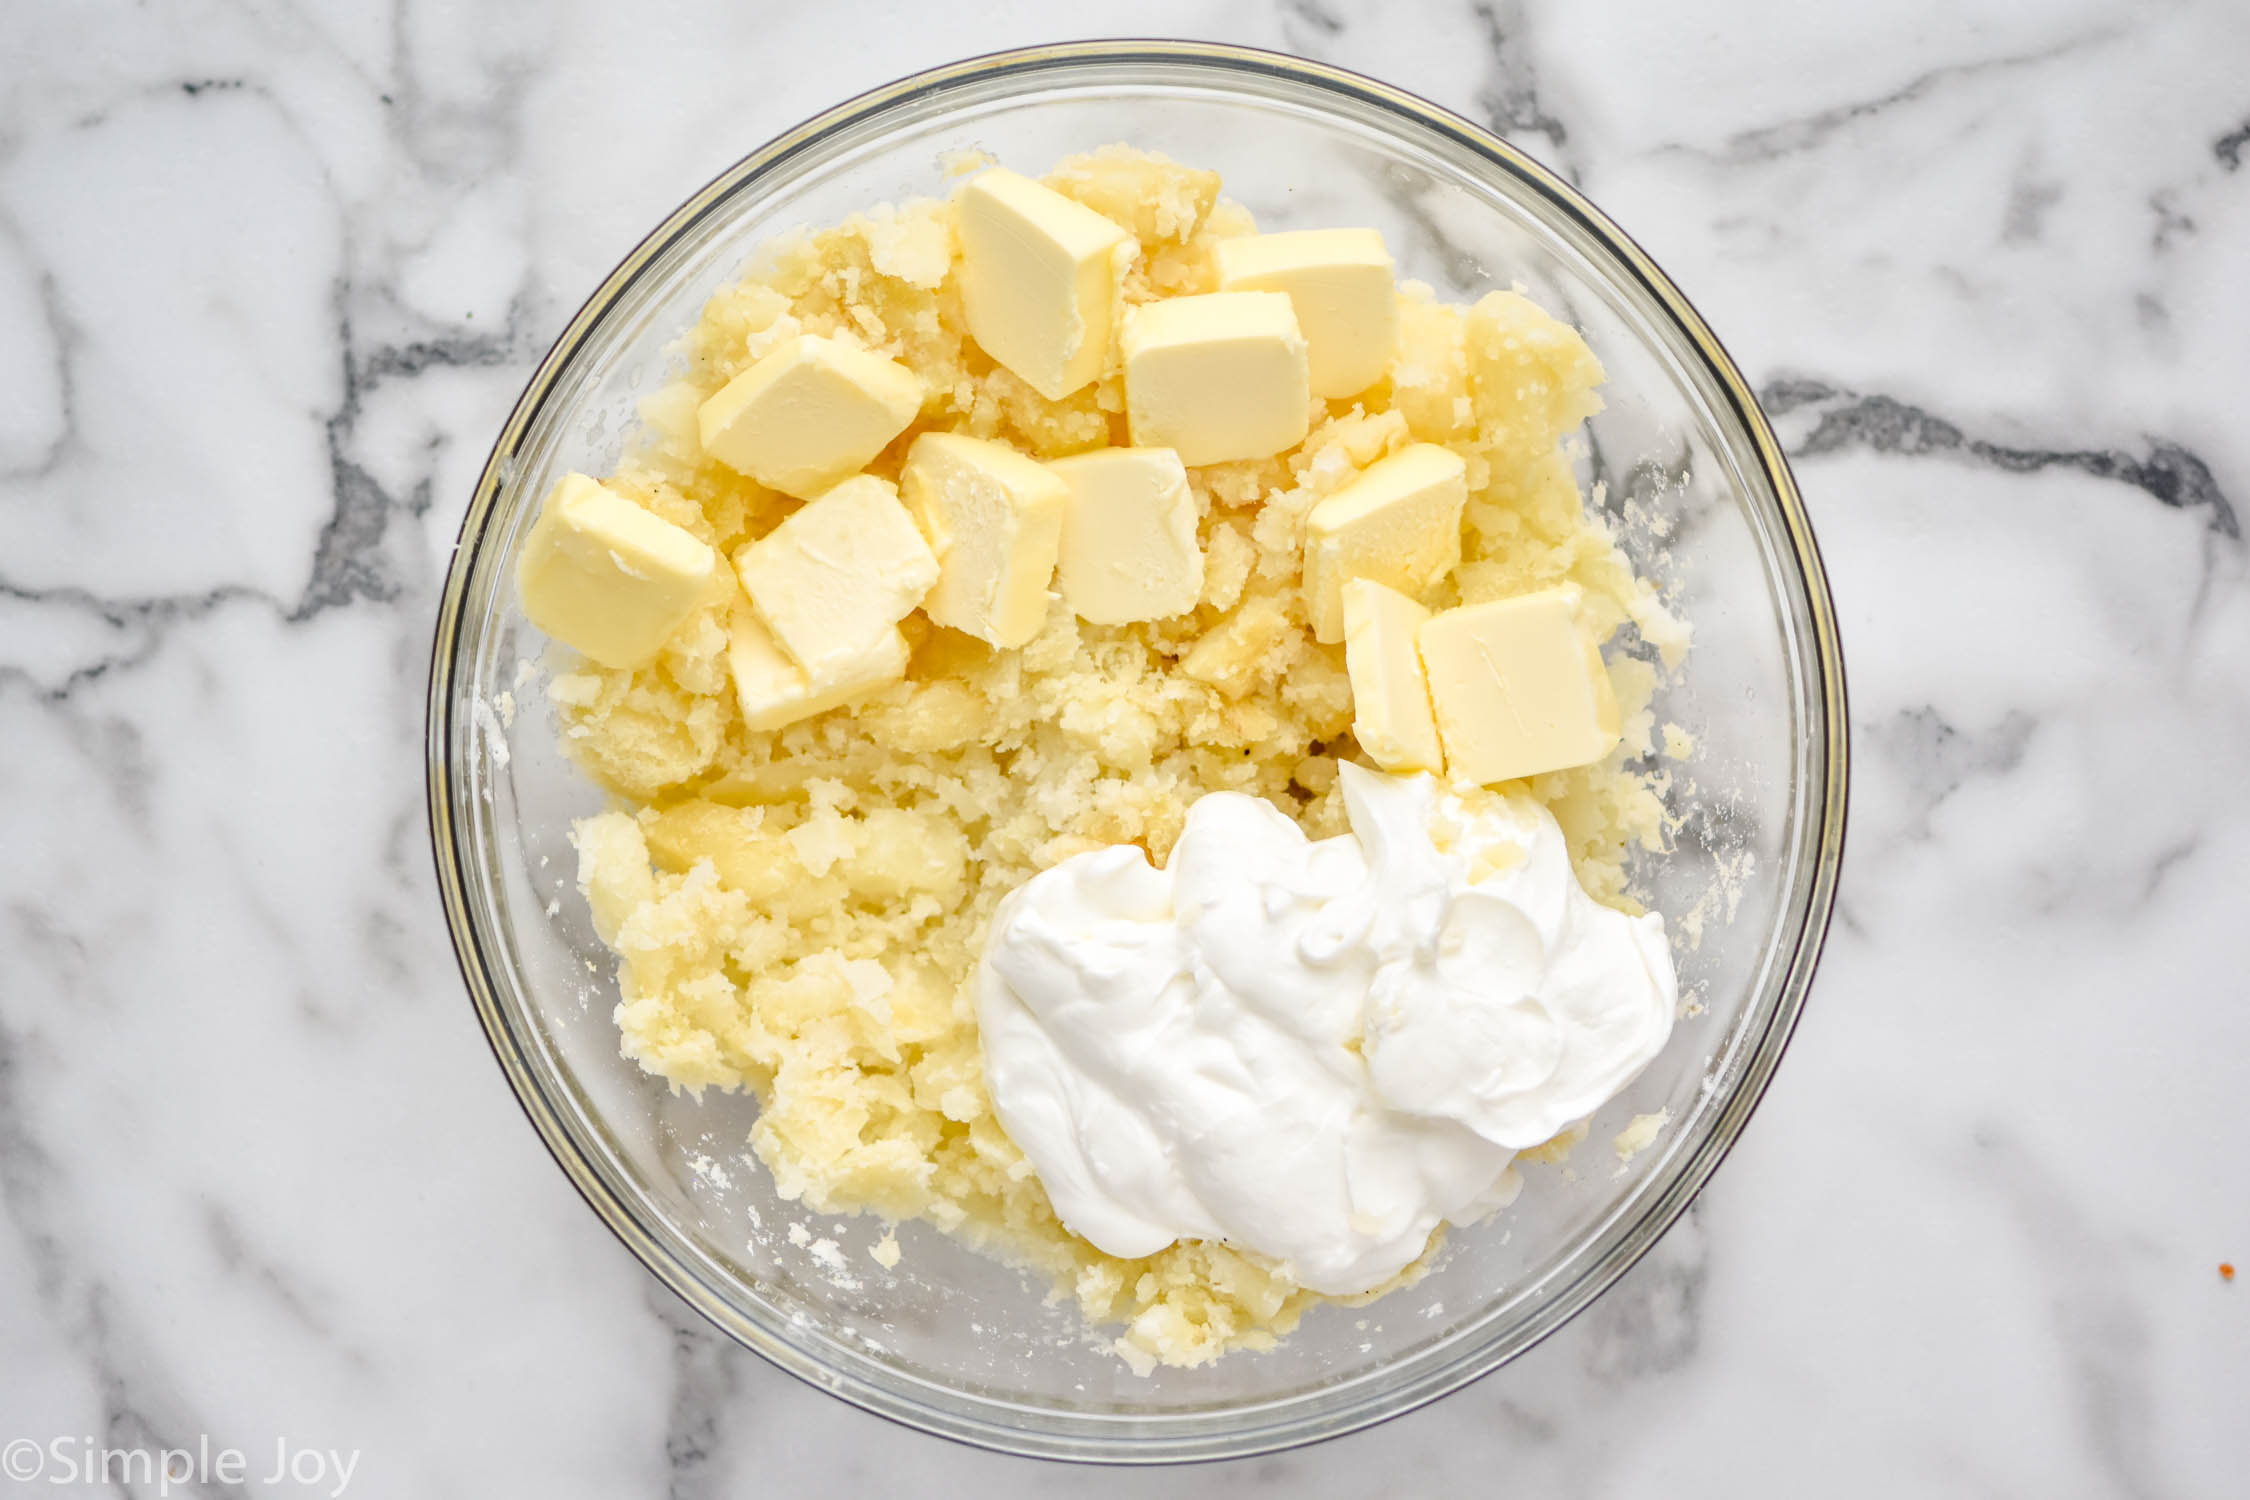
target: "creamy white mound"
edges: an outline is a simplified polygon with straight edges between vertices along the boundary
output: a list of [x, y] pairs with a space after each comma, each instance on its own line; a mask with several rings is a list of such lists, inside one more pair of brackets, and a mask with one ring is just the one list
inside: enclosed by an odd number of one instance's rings
[[1220, 1241], [1286, 1262], [1303, 1285], [1332, 1296], [1371, 1291], [1416, 1260], [1441, 1222], [1470, 1222], [1515, 1194], [1514, 1154], [1547, 1141], [1611, 1100], [1665, 1045], [1677, 1007], [1677, 983], [1660, 915], [1632, 917], [1597, 903], [1578, 883], [1554, 817], [1529, 797], [1445, 791], [1427, 775], [1392, 776], [1347, 764], [1338, 768], [1352, 832], [1316, 842], [1263, 798], [1220, 791], [1197, 800], [1162, 871], [1132, 844], [1085, 852], [1033, 877], [1000, 905], [975, 985], [986, 1082], [1002, 1124], [1031, 1160], [1064, 1225], [1108, 1253], [1132, 1259], [1184, 1240]]

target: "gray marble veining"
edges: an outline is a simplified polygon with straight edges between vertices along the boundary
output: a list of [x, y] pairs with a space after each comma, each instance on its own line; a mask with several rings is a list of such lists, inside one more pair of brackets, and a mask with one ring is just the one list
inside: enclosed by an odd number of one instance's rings
[[[2227, 0], [1724, 5], [1158, 0], [1131, 15], [1015, 0], [975, 7], [348, 3], [19, 6], [0, 51], [0, 1021], [0, 1440], [245, 1450], [249, 1474], [205, 1493], [330, 1493], [335, 1483], [265, 1485], [277, 1445], [359, 1452], [348, 1494], [1021, 1494], [2233, 1496], [2250, 1468], [2250, 1283], [2225, 1284], [2219, 1261], [2250, 1262], [2250, 990], [2250, 598], [2241, 515], [2249, 492], [2249, 12]], [[1315, 1451], [1158, 1477], [1033, 1466], [942, 1445], [864, 1417], [734, 1349], [660, 1291], [582, 1208], [509, 1102], [461, 995], [425, 867], [419, 701], [434, 593], [490, 434], [576, 299], [670, 206], [749, 146], [843, 96], [946, 57], [1117, 28], [1274, 45], [1387, 78], [1500, 129], [1592, 194], [1676, 276], [1743, 363], [1789, 443], [1831, 566], [1850, 659], [1858, 750], [1852, 853], [1828, 960], [1791, 1056], [1741, 1147], [1687, 1220], [1587, 1315], [1515, 1365], [1415, 1416]]]

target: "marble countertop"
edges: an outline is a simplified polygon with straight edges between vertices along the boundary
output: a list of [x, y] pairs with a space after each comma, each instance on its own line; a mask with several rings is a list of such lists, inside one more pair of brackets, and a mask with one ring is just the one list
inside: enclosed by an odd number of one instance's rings
[[951, 56], [1117, 28], [1118, 13], [1018, 0], [787, 8], [698, 0], [627, 6], [83, 0], [12, 8], [0, 52], [0, 1341], [0, 1441], [35, 1440], [46, 1471], [13, 1493], [60, 1493], [55, 1446], [242, 1449], [241, 1494], [324, 1494], [401, 1495], [984, 1494], [2234, 1496], [2250, 1466], [2250, 1286], [2218, 1271], [2250, 1256], [2250, 584], [2245, 581], [2250, 386], [2250, 13], [2234, 0], [1884, 0], [1874, 5], [1152, 0], [1130, 29], [1273, 46], [1363, 69], [1487, 122], [1579, 182], [1675, 274], [1764, 393], [1787, 438], [1832, 571], [1851, 667], [1857, 756], [1851, 852], [1827, 959], [1790, 1058], [1740, 1148], [1687, 1219], [1595, 1309], [1518, 1363], [1421, 1413], [1315, 1451], [1158, 1476], [1040, 1466], [964, 1450], [869, 1419], [726, 1344], [664, 1294], [575, 1197], [509, 1098], [462, 994], [428, 872], [420, 776], [421, 688], [440, 572], [488, 441], [545, 345], [595, 280], [676, 201], [754, 143], [846, 95]]

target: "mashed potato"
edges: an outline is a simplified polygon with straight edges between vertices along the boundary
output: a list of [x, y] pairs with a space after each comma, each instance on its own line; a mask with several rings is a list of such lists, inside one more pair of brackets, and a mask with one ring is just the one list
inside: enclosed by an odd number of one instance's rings
[[[1051, 1277], [1140, 1369], [1269, 1344], [1317, 1300], [1275, 1263], [1216, 1244], [1182, 1243], [1137, 1262], [1108, 1257], [1066, 1231], [987, 1100], [968, 985], [995, 905], [1020, 882], [1079, 850], [1131, 841], [1163, 861], [1193, 800], [1219, 788], [1261, 795], [1320, 837], [1344, 831], [1335, 765], [1357, 756], [1342, 648], [1314, 641], [1298, 586], [1303, 518], [1315, 502], [1409, 441], [1446, 443], [1469, 467], [1463, 565], [1427, 602], [1442, 607], [1574, 580], [1605, 638], [1629, 621], [1671, 660], [1686, 638], [1583, 502], [1561, 440], [1597, 407], [1601, 367], [1576, 332], [1512, 291], [1455, 307], [1405, 285], [1400, 351], [1387, 379], [1354, 400], [1326, 403], [1303, 445], [1273, 459], [1192, 470], [1207, 583], [1194, 614], [1155, 624], [1093, 627], [1057, 605], [1022, 651], [999, 651], [913, 616], [909, 677], [859, 705], [769, 733], [744, 728], [727, 678], [726, 621], [715, 607], [690, 620], [656, 661], [630, 673], [577, 664], [550, 683], [569, 753], [616, 801], [577, 828], [581, 883], [602, 938], [618, 953], [623, 1053], [681, 1089], [751, 1089], [762, 1107], [750, 1144], [785, 1196], [816, 1210], [921, 1219]], [[963, 431], [1049, 458], [1127, 440], [1118, 372], [1053, 402], [986, 358], [964, 334], [949, 204], [919, 201], [767, 246], [744, 279], [715, 295], [684, 342], [685, 373], [643, 406], [646, 432], [607, 483], [727, 552], [765, 533], [797, 504], [703, 457], [693, 431], [697, 404], [780, 340], [809, 331], [852, 340], [922, 373], [929, 393], [919, 419], [871, 467], [891, 479], [916, 432]], [[1212, 289], [1211, 246], [1254, 227], [1213, 175], [1115, 147], [1061, 164], [1045, 181], [1131, 230], [1142, 253], [1123, 290], [1129, 301]], [[1620, 654], [1610, 665], [1627, 739], [1607, 763], [1535, 778], [1527, 788], [1558, 816], [1589, 891], [1624, 907], [1627, 846], [1659, 847], [1664, 827], [1657, 786], [1628, 767], [1649, 746], [1655, 667]]]

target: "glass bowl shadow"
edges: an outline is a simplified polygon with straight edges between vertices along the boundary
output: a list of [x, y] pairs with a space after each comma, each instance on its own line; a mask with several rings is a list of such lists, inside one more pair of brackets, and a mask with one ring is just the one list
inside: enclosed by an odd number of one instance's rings
[[[1630, 240], [1564, 183], [1485, 132], [1409, 95], [1341, 71], [1265, 53], [1192, 43], [1117, 42], [1052, 47], [979, 59], [920, 74], [842, 105], [757, 150], [679, 208], [599, 287], [537, 370], [497, 441], [470, 505], [442, 597], [430, 678], [426, 776], [440, 893], [470, 993], [507, 1080], [556, 1159], [604, 1221], [659, 1278], [724, 1332], [788, 1371], [867, 1409], [924, 1430], [1019, 1454], [1126, 1462], [1219, 1458], [1265, 1452], [1347, 1432], [1436, 1398], [1519, 1354], [1585, 1306], [1674, 1222], [1734, 1142], [1778, 1062], [1813, 975], [1841, 855], [1847, 775], [1842, 665], [1821, 561], [1784, 458], [1741, 375], [1685, 299]], [[545, 490], [566, 470], [606, 471], [672, 363], [667, 348], [760, 243], [787, 229], [946, 189], [946, 155], [973, 148], [1035, 173], [1065, 155], [1120, 140], [1214, 169], [1265, 228], [1375, 225], [1409, 276], [1458, 301], [1513, 283], [1580, 328], [1607, 367], [1606, 407], [1588, 426], [1581, 463], [1594, 502], [1695, 633], [1694, 648], [1655, 706], [1695, 747], [1669, 770], [1673, 849], [1636, 864], [1637, 893], [1670, 916], [1691, 1010], [1660, 1060], [1596, 1119], [1578, 1171], [1532, 1167], [1519, 1203], [1487, 1223], [1452, 1233], [1435, 1270], [1417, 1285], [1362, 1308], [1322, 1307], [1274, 1350], [1136, 1377], [1042, 1284], [918, 1223], [900, 1227], [901, 1262], [888, 1271], [869, 1256], [882, 1226], [812, 1215], [782, 1200], [746, 1150], [751, 1100], [677, 1097], [617, 1055], [613, 969], [577, 896], [569, 826], [601, 797], [560, 755], [535, 670], [544, 645], [514, 603], [513, 562]], [[1619, 1166], [1608, 1139], [1632, 1117], [1662, 1110], [1669, 1120], [1650, 1148]]]

